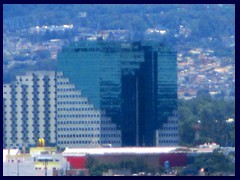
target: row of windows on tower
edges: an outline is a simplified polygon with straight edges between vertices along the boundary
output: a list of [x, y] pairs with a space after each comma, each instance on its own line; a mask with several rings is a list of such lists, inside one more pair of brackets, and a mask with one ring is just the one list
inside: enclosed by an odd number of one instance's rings
[[63, 131], [67, 129], [71, 129], [71, 131], [100, 131], [98, 130], [105, 131], [114, 131], [117, 129], [114, 127], [100, 127], [102, 128], [98, 127], [94, 128], [92, 127], [77, 127], [73, 128], [58, 128], [58, 130]]
[[57, 88], [57, 92], [64, 92], [75, 91], [75, 88]]
[[90, 117], [88, 118], [95, 117], [106, 117], [106, 115], [104, 114], [98, 115], [100, 114], [58, 114], [57, 117], [60, 118], [79, 118]]
[[[5, 108], [9, 106], [9, 107], [14, 108], [21, 107], [22, 108], [26, 108], [30, 106], [26, 104], [22, 105], [24, 104], [19, 105], [21, 104], [17, 105], [18, 104], [13, 104], [7, 105], [6, 103], [3, 107]], [[45, 103], [42, 105], [41, 104], [41, 107], [46, 107], [44, 108], [48, 107], [48, 108], [52, 107], [56, 107], [56, 105], [53, 105]], [[33, 104], [32, 107], [37, 108], [35, 107], [40, 107], [40, 106], [39, 104]], [[23, 113], [22, 110], [21, 113]], [[27, 112], [28, 114], [28, 111]]]
[[57, 108], [58, 111], [92, 111], [95, 110], [91, 107], [84, 107], [78, 108], [71, 107], [67, 108]]
[[176, 144], [174, 143], [178, 144], [178, 140], [160, 140], [159, 143], [173, 143]]
[[[15, 91], [10, 93], [13, 94], [18, 95], [16, 94], [26, 95], [27, 97], [27, 94], [34, 94], [32, 95], [40, 94], [40, 92], [38, 91], [31, 91], [33, 92], [25, 91]], [[41, 94], [53, 94], [51, 95], [55, 94], [55, 91], [42, 91]], [[7, 94], [11, 92], [4, 91], [4, 94]]]
[[161, 132], [160, 137], [177, 137], [178, 135], [178, 133], [162, 133]]
[[[93, 128], [87, 127], [89, 128], [85, 127], [83, 128], [78, 127], [78, 128], [58, 128], [59, 132], [60, 131], [70, 130], [71, 129], [71, 131], [93, 131], [91, 132], [95, 131], [99, 131], [100, 130], [99, 126], [98, 128]], [[68, 134], [67, 137], [69, 137]], [[75, 138], [75, 135], [74, 136]], [[81, 138], [81, 135], [80, 136]]]
[[[43, 113], [46, 115], [52, 114], [56, 114], [58, 112], [54, 111], [47, 110], [39, 111], [23, 111], [25, 112], [21, 111], [21, 112], [14, 110], [12, 110], [11, 112], [10, 110], [11, 116], [16, 116], [16, 114], [21, 114], [25, 115], [29, 113], [29, 112], [36, 116], [38, 116], [38, 114]], [[8, 114], [7, 113], [7, 111], [4, 111], [4, 115]], [[87, 117], [89, 117], [88, 115]]]
[[70, 83], [66, 81], [59, 81], [58, 80], [57, 85], [68, 85]]
[[[18, 133], [18, 132], [21, 132], [21, 133], [29, 133], [30, 131], [27, 131], [26, 129], [22, 128], [22, 129], [25, 129], [21, 131], [19, 130], [17, 131], [17, 128], [15, 128], [15, 130], [13, 130], [13, 127], [12, 130], [10, 131], [10, 133]], [[38, 130], [37, 129], [39, 129], [39, 125], [38, 128], [33, 130], [32, 133], [40, 133], [40, 131]], [[47, 127], [45, 129], [49, 129], [49, 125], [47, 126], [47, 125], [43, 125], [43, 127]], [[50, 130], [48, 132], [51, 132]], [[21, 125], [22, 127], [24, 126]], [[15, 126], [15, 127], [17, 127]], [[33, 127], [33, 126], [32, 127]]]
[[76, 128], [75, 126], [75, 128], [69, 127], [71, 128], [67, 127], [63, 127], [65, 128], [58, 128], [58, 131], [101, 131], [99, 130], [104, 131], [114, 131], [117, 129], [114, 127], [106, 127], [98, 128], [100, 127], [95, 128], [91, 127], [86, 127], [82, 128], [80, 127]]
[[[65, 124], [101, 124], [99, 123], [103, 124], [102, 120], [101, 122], [99, 121], [87, 121], [81, 120], [79, 121], [58, 121], [59, 126], [61, 124], [67, 125]], [[110, 123], [109, 121], [108, 123]]]
[[[23, 137], [19, 138], [19, 137], [12, 135], [12, 137], [10, 138], [5, 138], [3, 139], [5, 142], [9, 140], [9, 139], [13, 142], [25, 141], [34, 140], [35, 142], [36, 138], [34, 137], [31, 138], [27, 137]], [[45, 133], [45, 139], [50, 139], [50, 135], [46, 135]], [[52, 135], [51, 136], [52, 138]], [[56, 141], [56, 138], [55, 139]]]
[[[44, 97], [41, 98], [37, 97], [38, 98], [35, 97], [31, 98], [30, 100], [35, 102], [36, 103], [37, 103], [41, 100], [45, 102], [46, 101], [52, 101], [50, 100], [55, 101], [56, 101], [56, 98], [50, 97], [46, 97], [48, 98]], [[11, 100], [13, 102], [15, 102], [21, 100], [23, 102], [25, 102], [29, 100], [30, 99], [28, 98], [20, 98], [14, 97], [16, 98], [12, 97]]]
[[97, 120], [97, 121], [92, 120], [88, 121], [90, 120], [83, 121], [85, 120], [81, 120], [79, 121], [80, 120], [74, 121], [58, 121], [59, 126], [61, 124], [67, 125], [65, 124], [111, 124], [112, 123], [110, 119], [108, 120], [100, 120], [102, 121]]
[[[26, 89], [30, 88], [30, 87], [34, 89], [35, 88], [39, 88], [41, 86], [42, 88], [42, 85], [41, 84], [32, 84], [34, 85], [27, 84], [21, 85], [17, 84], [15, 85], [10, 85], [10, 87], [12, 90], [12, 92], [16, 91], [16, 88], [21, 87], [22, 89]], [[56, 84], [54, 84], [44, 83], [43, 86], [50, 88], [51, 87], [57, 88], [55, 87], [57, 87]], [[6, 87], [8, 86], [3, 86]]]
[[163, 127], [163, 130], [178, 130], [178, 127]]
[[99, 137], [103, 138], [108, 137], [120, 137], [120, 134], [62, 134], [57, 136], [59, 137], [57, 138], [88, 138]]
[[[10, 144], [10, 147], [14, 149], [16, 149], [20, 146], [22, 145], [20, 144]], [[7, 145], [8, 144], [4, 144], [5, 148]]]
[[[3, 125], [4, 128], [8, 126], [13, 127], [11, 128], [16, 128], [17, 126], [16, 122], [12, 121], [13, 122], [12, 123], [8, 125], [5, 123]], [[28, 123], [25, 121], [25, 122], [24, 121], [22, 125], [21, 123], [21, 127], [25, 127], [25, 128], [29, 127], [29, 125], [25, 123]], [[35, 123], [30, 127], [39, 127], [39, 123], [38, 125], [36, 121], [32, 121]], [[43, 124], [43, 127], [46, 127], [44, 126], [49, 127], [49, 125], [47, 125]], [[56, 127], [57, 125], [56, 124], [52, 124], [52, 121], [51, 124]], [[51, 119], [44, 119], [49, 121]], [[20, 119], [23, 120], [23, 118]], [[3, 120], [6, 121], [6, 119]], [[17, 125], [20, 126], [20, 124]], [[12, 118], [10, 119], [12, 120]]]
[[63, 95], [57, 95], [58, 98], [80, 98], [83, 97], [79, 94], [71, 94], [73, 95], [69, 94], [65, 94]]
[[23, 78], [18, 79], [21, 81], [25, 80], [26, 81], [30, 81], [28, 80], [32, 81], [33, 80], [38, 81], [42, 80], [40, 81], [45, 80], [49, 80], [47, 81], [54, 80], [54, 81], [57, 79], [53, 78], [51, 78], [44, 76], [46, 77], [38, 78], [32, 78], [34, 77], [27, 79], [29, 78], [21, 79]]
[[57, 105], [58, 104], [59, 105], [66, 104], [70, 105], [71, 103], [72, 105], [79, 104], [88, 104], [86, 100], [82, 100], [84, 101], [58, 101]]
[[[100, 141], [99, 140], [93, 141], [95, 140], [88, 141], [90, 140], [84, 140], [80, 141], [58, 141], [58, 144], [91, 144], [95, 143], [100, 144]], [[103, 141], [102, 139], [101, 144], [120, 144], [120, 141], [118, 140], [113, 140], [111, 141], [107, 140]]]

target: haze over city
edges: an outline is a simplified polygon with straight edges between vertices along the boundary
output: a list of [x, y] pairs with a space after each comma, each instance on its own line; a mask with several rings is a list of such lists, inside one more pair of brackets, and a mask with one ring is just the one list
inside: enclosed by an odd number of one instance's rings
[[204, 176], [235, 175], [235, 4], [201, 4], [197, 5], [181, 4], [139, 4], [126, 4], [120, 5], [98, 4], [3, 4], [3, 176], [10, 176], [144, 176]]

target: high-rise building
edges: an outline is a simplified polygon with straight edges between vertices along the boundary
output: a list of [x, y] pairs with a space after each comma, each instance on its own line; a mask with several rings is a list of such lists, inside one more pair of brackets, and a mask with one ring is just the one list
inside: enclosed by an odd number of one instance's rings
[[3, 148], [21, 148], [29, 146], [35, 144], [40, 137], [45, 139], [47, 145], [56, 144], [56, 102], [55, 104], [56, 96], [56, 89], [55, 72], [49, 72], [39, 73], [35, 72], [33, 73], [28, 73], [23, 76], [17, 76], [16, 81], [9, 84], [3, 84]]
[[47, 146], [50, 145], [56, 145], [61, 148], [68, 147], [95, 147], [104, 144], [110, 144], [113, 146], [121, 146], [121, 134], [119, 130], [116, 130], [116, 125], [111, 122], [111, 118], [107, 117], [104, 111], [97, 110], [93, 105], [89, 103], [87, 98], [81, 95], [80, 91], [76, 89], [74, 85], [69, 82], [68, 78], [63, 77], [62, 73], [40, 71], [38, 72], [29, 72], [25, 75], [17, 76], [15, 82], [3, 85], [3, 148], [22, 148], [36, 145], [38, 138], [44, 138]]
[[93, 104], [88, 103], [88, 98], [82, 96], [81, 91], [76, 89], [74, 84], [71, 83], [68, 78], [65, 78], [61, 72], [58, 72], [56, 77], [57, 81], [57, 143], [58, 147], [62, 148], [67, 147], [96, 147], [108, 144], [117, 147], [121, 146], [121, 131], [116, 129], [116, 125], [111, 122], [111, 118], [107, 117], [105, 111], [96, 110]]
[[178, 144], [179, 140], [179, 134], [178, 125], [179, 127], [177, 113], [175, 110], [172, 115], [173, 116], [168, 117], [168, 120], [165, 124], [164, 122], [162, 128], [156, 131], [156, 146], [176, 146]]
[[[122, 142], [124, 146], [152, 146], [159, 145], [156, 138], [164, 124], [168, 123], [168, 119], [177, 108], [177, 71], [176, 52], [173, 52], [167, 47], [162, 44], [154, 42], [113, 42], [99, 41], [89, 42], [79, 42], [63, 48], [62, 52], [58, 56], [58, 70], [80, 89], [83, 95], [88, 98], [89, 102], [94, 105], [97, 109], [106, 111], [106, 115], [112, 118], [112, 120], [122, 132]], [[173, 144], [177, 145], [179, 140], [174, 140]], [[178, 133], [175, 135], [178, 137]]]

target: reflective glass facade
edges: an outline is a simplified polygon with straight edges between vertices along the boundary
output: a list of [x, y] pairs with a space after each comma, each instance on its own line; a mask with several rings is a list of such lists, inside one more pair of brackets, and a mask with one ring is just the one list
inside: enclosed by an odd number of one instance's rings
[[64, 48], [58, 57], [58, 70], [63, 72], [64, 76], [68, 77], [71, 83], [74, 83], [84, 96], [88, 97], [90, 103], [94, 104], [95, 108], [106, 111], [106, 114], [112, 118], [122, 132], [122, 142], [124, 146], [156, 146], [156, 141], [155, 134], [157, 130], [161, 128], [173, 111], [177, 109], [177, 71], [176, 52], [173, 52], [163, 45], [155, 42], [111, 42], [96, 41], [92, 42], [78, 42]]

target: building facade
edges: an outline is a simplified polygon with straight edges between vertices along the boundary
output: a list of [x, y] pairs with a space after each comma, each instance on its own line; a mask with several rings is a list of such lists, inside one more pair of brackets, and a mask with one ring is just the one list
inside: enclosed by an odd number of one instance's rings
[[35, 72], [33, 73], [28, 73], [23, 76], [17, 76], [16, 81], [10, 84], [4, 84], [3, 87], [3, 148], [23, 148], [32, 145], [36, 143], [39, 137], [44, 138], [47, 145], [56, 144], [56, 87], [55, 72]]
[[179, 142], [179, 123], [178, 118], [176, 110], [175, 112], [173, 112], [172, 116], [168, 117], [168, 121], [165, 123], [164, 123], [162, 128], [156, 131], [156, 146], [176, 146]]
[[68, 78], [63, 77], [63, 73], [59, 72], [56, 74], [57, 84], [57, 143], [58, 147], [62, 148], [67, 147], [98, 147], [101, 145], [111, 144], [111, 145], [116, 147], [121, 145], [121, 134], [120, 130], [117, 130], [115, 124], [111, 122], [111, 118], [107, 117], [105, 112], [96, 109], [93, 105], [89, 103], [86, 97], [82, 96], [81, 91], [75, 89], [75, 85], [70, 83]]
[[104, 111], [97, 110], [92, 104], [89, 104], [88, 99], [82, 96], [80, 91], [75, 88], [74, 84], [69, 83], [68, 79], [63, 77], [62, 73], [50, 72], [40, 71], [42, 72], [29, 72], [25, 75], [16, 77], [16, 81], [10, 84], [3, 84], [3, 148], [22, 148], [36, 145], [39, 138], [44, 138], [46, 146], [56, 145], [61, 148], [68, 147], [94, 147], [99, 146], [102, 144], [111, 144], [114, 146], [121, 146], [121, 133], [106, 115]]
[[168, 119], [177, 108], [177, 71], [176, 52], [173, 52], [167, 47], [162, 44], [153, 42], [114, 42], [98, 41], [92, 42], [88, 41], [75, 43], [67, 47], [63, 48], [62, 52], [58, 55], [58, 70], [64, 73], [62, 74], [69, 78], [89, 101], [92, 104], [98, 109], [106, 111], [106, 115], [112, 118], [112, 121], [117, 124], [117, 128], [122, 131], [122, 142], [124, 146], [155, 146], [158, 144], [156, 138], [156, 131], [162, 128], [168, 121]]

